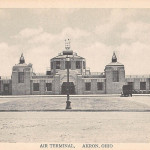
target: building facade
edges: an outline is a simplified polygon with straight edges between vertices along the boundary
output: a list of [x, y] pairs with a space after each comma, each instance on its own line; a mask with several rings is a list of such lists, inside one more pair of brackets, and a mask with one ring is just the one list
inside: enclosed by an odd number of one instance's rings
[[[111, 63], [105, 66], [104, 72], [100, 72], [96, 73], [90, 71], [86, 66], [86, 59], [78, 55], [70, 49], [70, 46], [66, 44], [65, 49], [62, 53], [60, 53], [55, 57], [50, 60], [50, 68], [52, 68], [43, 75], [34, 73], [32, 68], [32, 64], [26, 64], [23, 54], [21, 56], [18, 64], [14, 66], [13, 65], [11, 78], [0, 78], [0, 91], [1, 95], [55, 95], [66, 94], [68, 89], [67, 78], [67, 67], [69, 67], [69, 94], [76, 94], [80, 95], [85, 94], [120, 94], [122, 91], [122, 86], [127, 84], [132, 85], [133, 93], [150, 93], [150, 76], [135, 76], [125, 75], [125, 69], [124, 65], [118, 62], [117, 58], [115, 53], [113, 53]], [[69, 65], [67, 65], [67, 59], [69, 59]]]

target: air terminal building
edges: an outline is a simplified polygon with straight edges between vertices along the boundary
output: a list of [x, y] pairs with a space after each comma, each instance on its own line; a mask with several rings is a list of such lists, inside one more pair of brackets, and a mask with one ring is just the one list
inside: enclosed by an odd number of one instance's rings
[[[23, 54], [21, 56], [18, 64], [14, 66], [13, 65], [11, 78], [8, 79], [0, 77], [0, 94], [3, 95], [55, 95], [66, 94], [69, 84], [69, 90], [70, 94], [76, 94], [80, 95], [85, 94], [120, 94], [122, 90], [122, 86], [126, 84], [131, 85], [134, 93], [150, 93], [150, 76], [125, 76], [125, 69], [124, 65], [118, 62], [116, 55], [114, 52], [111, 61], [108, 65], [105, 66], [104, 72], [100, 72], [96, 73], [90, 71], [86, 66], [86, 59], [78, 55], [70, 49], [70, 44], [66, 43], [64, 52], [60, 53], [55, 57], [50, 60], [50, 70], [45, 73], [46, 74], [41, 75], [34, 73], [32, 68], [32, 64], [26, 64]], [[67, 78], [67, 67], [69, 70], [69, 83], [68, 85]]]

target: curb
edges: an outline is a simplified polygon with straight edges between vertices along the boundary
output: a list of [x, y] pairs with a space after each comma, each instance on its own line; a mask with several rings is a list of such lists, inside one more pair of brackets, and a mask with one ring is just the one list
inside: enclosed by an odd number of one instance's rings
[[[0, 98], [23, 98], [38, 97], [66, 97], [66, 95], [23, 95], [15, 96], [17, 95], [13, 96], [0, 96]], [[70, 95], [70, 97], [121, 97], [121, 95], [119, 94], [106, 94], [102, 95]], [[133, 96], [150, 96], [150, 94], [133, 94]]]

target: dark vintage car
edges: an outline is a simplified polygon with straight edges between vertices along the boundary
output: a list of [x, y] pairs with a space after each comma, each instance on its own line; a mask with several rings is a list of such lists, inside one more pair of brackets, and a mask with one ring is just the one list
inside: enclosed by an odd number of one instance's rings
[[123, 85], [122, 90], [122, 96], [131, 96], [132, 98], [132, 86], [130, 85]]

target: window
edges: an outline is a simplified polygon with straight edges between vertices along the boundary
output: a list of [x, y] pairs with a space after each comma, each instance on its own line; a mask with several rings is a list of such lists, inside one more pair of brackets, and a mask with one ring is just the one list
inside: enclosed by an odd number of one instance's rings
[[119, 72], [117, 71], [113, 71], [113, 82], [119, 82]]
[[97, 90], [103, 90], [103, 82], [97, 82]]
[[146, 82], [140, 82], [140, 90], [146, 90]]
[[33, 91], [39, 91], [39, 83], [33, 83]]
[[90, 91], [91, 89], [91, 82], [86, 82], [85, 85], [85, 89], [86, 91]]
[[9, 84], [4, 84], [3, 86], [4, 92], [7, 91], [9, 91]]
[[24, 83], [24, 72], [18, 72], [18, 83]]
[[53, 69], [53, 62], [51, 62], [51, 69]]
[[60, 61], [56, 61], [56, 69], [60, 69]]
[[130, 85], [132, 90], [134, 89], [134, 83], [132, 82], [128, 82], [128, 85]]
[[65, 61], [65, 69], [67, 69], [68, 68], [68, 64], [69, 65], [69, 69], [71, 69], [71, 62], [69, 61], [70, 62]]
[[81, 69], [80, 61], [76, 61], [76, 69]]
[[85, 61], [83, 61], [83, 69], [85, 69]]
[[46, 91], [52, 91], [52, 83], [46, 83]]

